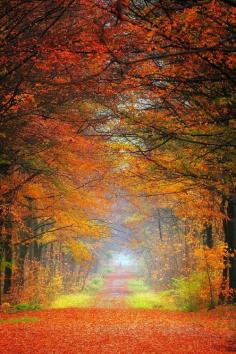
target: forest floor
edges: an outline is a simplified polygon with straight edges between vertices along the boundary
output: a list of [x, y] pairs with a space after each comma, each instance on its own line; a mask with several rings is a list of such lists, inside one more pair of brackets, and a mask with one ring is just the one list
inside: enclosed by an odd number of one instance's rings
[[0, 354], [76, 354], [80, 353], [101, 354], [113, 353], [118, 354], [152, 354], [157, 353], [164, 354], [173, 353], [177, 354], [236, 353], [236, 307], [222, 307], [215, 310], [195, 313], [188, 313], [168, 311], [131, 309], [125, 307], [123, 299], [128, 292], [127, 282], [132, 276], [131, 274], [118, 274], [108, 276], [104, 288], [97, 298], [96, 308], [80, 309], [76, 308], [64, 309], [55, 309], [33, 312], [13, 314], [3, 314], [0, 323]]

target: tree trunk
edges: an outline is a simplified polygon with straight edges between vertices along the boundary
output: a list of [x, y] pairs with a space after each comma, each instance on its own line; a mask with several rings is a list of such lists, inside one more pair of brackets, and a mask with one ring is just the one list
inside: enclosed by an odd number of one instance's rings
[[3, 222], [4, 221], [0, 220], [0, 307], [2, 304], [2, 269], [3, 253], [3, 233], [2, 235]]
[[42, 245], [40, 244], [36, 241], [34, 241], [33, 246], [34, 259], [39, 262], [41, 261], [42, 251]]
[[205, 224], [204, 240], [205, 245], [209, 248], [213, 248], [214, 245], [213, 236], [212, 224], [207, 224], [206, 226]]
[[50, 275], [51, 279], [55, 274], [55, 269], [54, 254], [55, 254], [54, 249], [54, 245], [53, 241], [50, 245], [49, 256], [49, 261]]
[[10, 215], [8, 215], [5, 225], [6, 235], [4, 245], [5, 261], [6, 263], [4, 273], [4, 282], [3, 291], [4, 295], [9, 293], [11, 289], [12, 277], [12, 262], [13, 258], [12, 239], [12, 220]]
[[158, 222], [159, 236], [161, 241], [163, 241], [162, 227], [161, 222], [161, 215], [160, 210], [161, 209], [157, 208]]
[[229, 258], [229, 270], [228, 274], [229, 278], [229, 288], [233, 291], [231, 299], [232, 303], [236, 303], [236, 253], [235, 255], [236, 247], [236, 197], [234, 196], [228, 200], [227, 215], [228, 213], [229, 220], [225, 220], [225, 229], [224, 227], [225, 235], [225, 239], [231, 256]]
[[28, 250], [28, 246], [23, 244], [19, 246], [18, 251], [17, 267], [18, 275], [18, 284], [17, 284], [21, 289], [24, 285], [24, 270], [25, 260]]
[[223, 228], [225, 236], [225, 243], [227, 244], [229, 255], [225, 261], [225, 268], [223, 272], [222, 290], [220, 296], [220, 300], [222, 303], [225, 299], [224, 289], [225, 290], [228, 282], [229, 288], [232, 293], [230, 295], [229, 302], [236, 303], [236, 256], [235, 252], [236, 248], [236, 197], [235, 195], [228, 199], [227, 210], [227, 215], [228, 219], [223, 221]]

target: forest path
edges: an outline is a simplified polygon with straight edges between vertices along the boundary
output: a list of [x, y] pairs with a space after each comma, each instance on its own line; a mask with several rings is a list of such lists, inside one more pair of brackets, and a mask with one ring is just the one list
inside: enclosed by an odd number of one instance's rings
[[38, 317], [38, 321], [33, 322], [0, 324], [0, 354], [7, 354], [98, 354], [153, 354], [157, 353], [164, 354], [186, 354], [235, 353], [236, 347], [235, 340], [233, 336], [232, 317], [233, 313], [228, 314], [211, 311], [202, 313], [191, 313], [169, 312], [157, 310], [103, 309], [65, 309], [49, 310], [13, 315], [3, 315], [7, 317], [14, 317], [31, 316]]
[[105, 284], [102, 290], [98, 293], [95, 306], [97, 308], [126, 308], [125, 298], [130, 292], [128, 288], [128, 280], [135, 278], [134, 274], [129, 272], [125, 272], [119, 271], [120, 272], [115, 272], [107, 275], [105, 279]]

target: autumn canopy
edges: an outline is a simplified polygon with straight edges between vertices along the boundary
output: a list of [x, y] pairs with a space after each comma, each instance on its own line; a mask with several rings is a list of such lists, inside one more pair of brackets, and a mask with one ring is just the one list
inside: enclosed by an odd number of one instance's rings
[[0, 302], [51, 302], [56, 292], [70, 292], [83, 289], [90, 274], [95, 272], [109, 244], [115, 244], [114, 230], [117, 226], [125, 228], [126, 235], [120, 236], [122, 246], [130, 250], [142, 266], [144, 276], [155, 289], [165, 289], [182, 281], [199, 284], [198, 303], [213, 306], [220, 302], [236, 302], [236, 217], [235, 152], [236, 145], [235, 100], [236, 63], [235, 58], [236, 1], [204, 0], [162, 0], [58, 0], [46, 1], [2, 0], [0, 7], [0, 35], [1, 47], [0, 70], [0, 188]]

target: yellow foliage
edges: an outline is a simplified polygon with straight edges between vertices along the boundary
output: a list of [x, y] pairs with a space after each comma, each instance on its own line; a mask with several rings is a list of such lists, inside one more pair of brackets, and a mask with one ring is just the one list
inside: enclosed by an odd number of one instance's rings
[[88, 248], [85, 244], [72, 238], [69, 239], [65, 241], [70, 250], [75, 260], [79, 262], [79, 263], [82, 262], [91, 261], [92, 259], [92, 255]]

